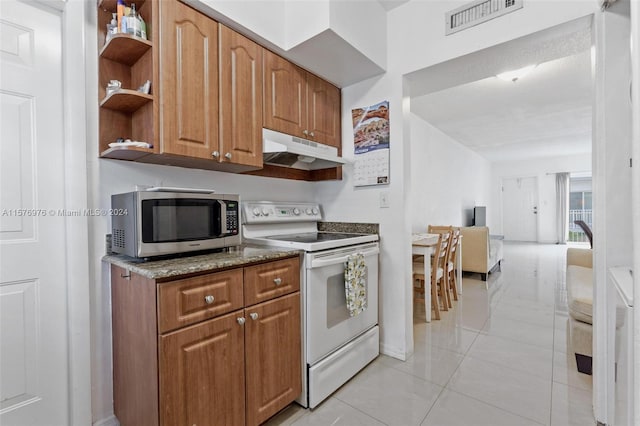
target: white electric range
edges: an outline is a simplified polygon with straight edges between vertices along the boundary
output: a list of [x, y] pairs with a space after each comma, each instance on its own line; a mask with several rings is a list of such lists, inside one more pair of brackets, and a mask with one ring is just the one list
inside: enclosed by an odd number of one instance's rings
[[[250, 201], [242, 203], [243, 242], [268, 246], [296, 248], [305, 251], [301, 268], [301, 309], [302, 315], [303, 393], [297, 401], [303, 406], [312, 408], [316, 406], [379, 355], [378, 301], [378, 262], [379, 246], [377, 234], [365, 234], [318, 232], [317, 223], [322, 220], [322, 208], [316, 203]], [[345, 263], [350, 255], [362, 253], [365, 258], [367, 290], [367, 309], [358, 315], [351, 317], [346, 306], [344, 275]]]

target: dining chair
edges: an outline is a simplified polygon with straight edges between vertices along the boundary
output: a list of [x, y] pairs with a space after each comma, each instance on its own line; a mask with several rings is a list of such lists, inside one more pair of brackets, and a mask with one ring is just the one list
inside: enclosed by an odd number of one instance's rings
[[[447, 246], [447, 250], [441, 266], [445, 272], [445, 275], [441, 284], [444, 302], [446, 305], [445, 311], [453, 307], [451, 295], [452, 289], [456, 281], [452, 281], [449, 266], [451, 264], [452, 250], [455, 250], [459, 234], [459, 230], [456, 232], [453, 226], [441, 226], [429, 225], [428, 230], [429, 233], [438, 234], [448, 234], [449, 237]], [[454, 297], [457, 301], [457, 291], [456, 289]]]
[[589, 241], [591, 249], [592, 247], [593, 249], [593, 235], [591, 229], [588, 224], [581, 220], [577, 220], [573, 222], [582, 228], [583, 231], [587, 237]]
[[458, 293], [457, 289], [458, 285], [457, 280], [456, 266], [458, 249], [460, 244], [460, 228], [453, 228], [450, 247], [449, 252], [449, 256], [447, 264], [447, 271], [449, 287], [448, 291], [449, 290], [453, 295], [454, 302], [458, 300]]
[[[434, 247], [434, 252], [431, 258], [431, 279], [430, 283], [431, 301], [431, 307], [434, 311], [434, 319], [440, 320], [440, 303], [439, 292], [445, 299], [447, 293], [444, 289], [445, 269], [446, 265], [445, 262], [449, 238], [449, 235], [444, 233], [438, 233], [438, 241]], [[418, 262], [413, 264], [413, 272], [414, 291], [423, 297], [414, 297], [418, 300], [425, 300], [424, 296], [426, 289], [425, 285], [426, 281], [424, 274], [424, 263]], [[448, 310], [446, 299], [443, 302], [443, 310]], [[416, 288], [415, 283], [419, 283]]]

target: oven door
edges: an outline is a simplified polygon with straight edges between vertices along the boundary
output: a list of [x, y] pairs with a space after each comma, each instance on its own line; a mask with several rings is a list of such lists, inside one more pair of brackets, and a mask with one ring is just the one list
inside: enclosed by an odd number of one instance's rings
[[[306, 269], [306, 341], [307, 363], [312, 365], [377, 324], [378, 320], [378, 261], [379, 247], [378, 243], [370, 243], [361, 245], [313, 253], [307, 253], [305, 261]], [[366, 276], [367, 309], [354, 317], [350, 316], [347, 308], [344, 279], [345, 263], [349, 256], [360, 252], [365, 256]]]

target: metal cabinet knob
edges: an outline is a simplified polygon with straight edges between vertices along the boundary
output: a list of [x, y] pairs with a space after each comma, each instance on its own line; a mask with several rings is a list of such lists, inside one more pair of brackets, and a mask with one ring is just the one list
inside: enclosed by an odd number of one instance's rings
[[315, 136], [314, 132], [310, 132], [310, 136], [313, 137]]
[[252, 313], [251, 312], [250, 316], [252, 320], [257, 320], [259, 316], [258, 313], [254, 313], [256, 312]]
[[308, 130], [305, 129], [305, 131], [304, 129], [302, 133], [305, 135], [308, 135], [309, 134]]
[[214, 158], [218, 158], [220, 155], [221, 154], [217, 151], [214, 151], [212, 154], [212, 155]]
[[207, 304], [211, 304], [215, 301], [215, 297], [211, 295], [208, 295], [204, 297], [204, 299]]
[[273, 280], [276, 286], [278, 286], [282, 283], [282, 279], [278, 277]]
[[241, 317], [237, 318], [237, 320], [238, 324], [243, 325], [244, 325], [244, 324], [246, 320], [244, 317]]
[[226, 160], [227, 159], [231, 159], [232, 158], [232, 154], [229, 152], [228, 151], [225, 155]]

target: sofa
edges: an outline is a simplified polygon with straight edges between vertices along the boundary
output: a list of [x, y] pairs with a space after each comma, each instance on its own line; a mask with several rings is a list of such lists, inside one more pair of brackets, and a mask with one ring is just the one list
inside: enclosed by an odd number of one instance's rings
[[593, 312], [593, 286], [592, 263], [592, 249], [567, 248], [567, 254], [566, 283], [569, 314], [569, 337], [572, 349], [575, 355], [578, 372], [591, 375], [592, 371], [592, 334]]
[[485, 226], [478, 226], [476, 227], [461, 227], [460, 229], [462, 238], [461, 242], [462, 270], [466, 272], [480, 273], [483, 281], [487, 281], [487, 274], [496, 270], [500, 270], [501, 264], [503, 257], [503, 247], [502, 240], [490, 239], [489, 228]]

